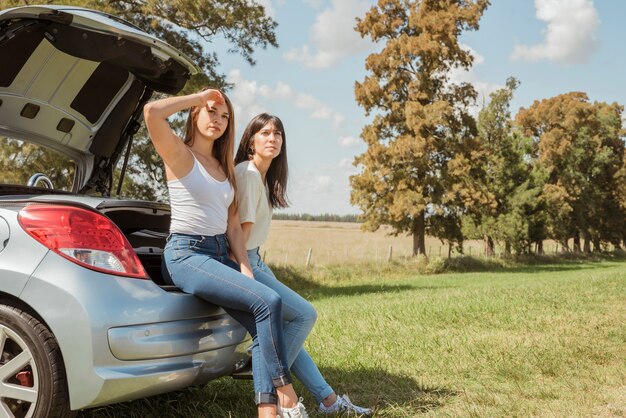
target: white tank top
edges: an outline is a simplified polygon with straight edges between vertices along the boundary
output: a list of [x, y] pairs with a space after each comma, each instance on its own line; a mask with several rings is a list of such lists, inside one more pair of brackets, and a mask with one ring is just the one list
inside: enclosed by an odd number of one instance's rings
[[197, 160], [194, 155], [194, 164], [190, 172], [182, 178], [171, 180], [167, 182], [170, 197], [171, 209], [171, 216], [170, 233], [179, 233], [197, 235], [215, 236], [226, 232], [228, 213], [228, 209], [234, 198], [234, 191], [228, 179], [219, 181], [212, 177]]

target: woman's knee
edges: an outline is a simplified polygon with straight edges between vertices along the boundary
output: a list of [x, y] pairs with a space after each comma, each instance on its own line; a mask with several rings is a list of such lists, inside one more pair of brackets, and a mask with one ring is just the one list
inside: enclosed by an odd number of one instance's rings
[[317, 312], [315, 308], [311, 303], [307, 301], [307, 303], [302, 306], [301, 315], [302, 318], [304, 322], [309, 323], [312, 325], [316, 322], [317, 318]]
[[282, 312], [282, 299], [280, 295], [276, 292], [268, 288], [262, 297], [262, 301], [264, 305], [271, 312]]

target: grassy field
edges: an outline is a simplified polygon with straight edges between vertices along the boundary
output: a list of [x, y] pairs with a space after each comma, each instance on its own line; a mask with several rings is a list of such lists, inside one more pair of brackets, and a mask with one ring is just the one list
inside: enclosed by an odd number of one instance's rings
[[[407, 262], [388, 265], [369, 264], [309, 268], [276, 266], [276, 272], [313, 302], [319, 313], [318, 322], [307, 343], [307, 348], [332, 386], [340, 393], [348, 393], [356, 403], [375, 407], [375, 417], [626, 417], [626, 260], [622, 257], [591, 261], [538, 259], [533, 265], [491, 264], [479, 260], [459, 264], [480, 272], [419, 275], [411, 272], [420, 267]], [[80, 412], [79, 418], [129, 417], [255, 417], [251, 382], [223, 378], [202, 387], [137, 401]], [[297, 385], [310, 411], [315, 411], [313, 399]]]
[[[266, 262], [282, 265], [305, 266], [309, 250], [312, 250], [310, 264], [320, 265], [341, 264], [359, 264], [365, 262], [380, 264], [388, 261], [390, 245], [392, 249], [391, 259], [402, 259], [412, 256], [412, 237], [404, 235], [390, 236], [391, 228], [385, 226], [374, 232], [362, 232], [360, 223], [273, 220], [269, 238], [262, 248]], [[427, 254], [433, 257], [447, 257], [449, 247], [436, 238], [427, 237], [425, 245]], [[483, 248], [482, 241], [469, 240], [464, 243], [464, 254], [471, 256], [481, 255]], [[545, 241], [544, 246], [546, 253], [554, 254], [557, 245], [551, 241]], [[497, 247], [496, 252], [502, 252], [501, 248]]]

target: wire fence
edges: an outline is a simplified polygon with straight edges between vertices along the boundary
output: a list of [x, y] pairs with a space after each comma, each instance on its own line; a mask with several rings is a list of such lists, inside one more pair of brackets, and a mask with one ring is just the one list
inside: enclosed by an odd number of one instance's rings
[[[412, 257], [412, 249], [390, 246], [385, 248], [377, 247], [356, 250], [346, 245], [341, 249], [320, 247], [316, 248], [310, 247], [305, 249], [275, 248], [269, 250], [261, 249], [263, 260], [267, 263], [287, 266], [292, 265], [303, 265], [308, 266], [313, 265], [348, 264], [367, 262], [378, 264], [398, 259], [404, 259]], [[464, 246], [463, 254], [455, 249], [451, 251], [447, 245], [439, 245], [437, 246], [427, 246], [426, 256], [435, 257], [486, 256], [483, 249], [473, 245]], [[554, 255], [564, 252], [561, 246], [555, 244], [544, 247], [543, 254], [548, 255]], [[501, 257], [505, 255], [504, 249], [496, 248], [493, 257]], [[613, 251], [609, 247], [607, 251]]]

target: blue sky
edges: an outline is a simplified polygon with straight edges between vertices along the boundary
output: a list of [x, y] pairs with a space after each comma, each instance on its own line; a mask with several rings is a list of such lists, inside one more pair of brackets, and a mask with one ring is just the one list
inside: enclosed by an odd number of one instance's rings
[[[285, 124], [290, 168], [289, 193], [291, 207], [283, 212], [319, 214], [323, 213], [354, 214], [361, 212], [349, 203], [349, 176], [359, 171], [351, 162], [366, 149], [359, 136], [368, 119], [354, 100], [354, 83], [365, 78], [364, 59], [379, 47], [362, 38], [353, 30], [356, 16], [362, 17], [375, 1], [347, 0], [257, 0], [278, 23], [276, 32], [279, 48], [257, 51], [254, 56], [258, 64], [251, 66], [238, 56], [225, 53], [226, 47], [217, 42], [209, 46], [219, 53], [221, 68], [235, 88], [228, 93], [235, 106], [237, 132], [241, 133], [248, 120], [262, 111], [278, 115]], [[521, 82], [512, 104], [514, 113], [521, 107], [529, 107], [533, 101], [572, 91], [585, 91], [593, 101], [626, 103], [625, 60], [624, 56], [626, 0], [493, 0], [481, 21], [479, 31], [464, 33], [461, 43], [474, 52], [475, 66], [468, 72], [458, 71], [451, 75], [453, 80], [472, 82], [481, 95], [480, 102], [487, 100], [489, 93], [503, 86], [507, 77], [514, 76]]]

